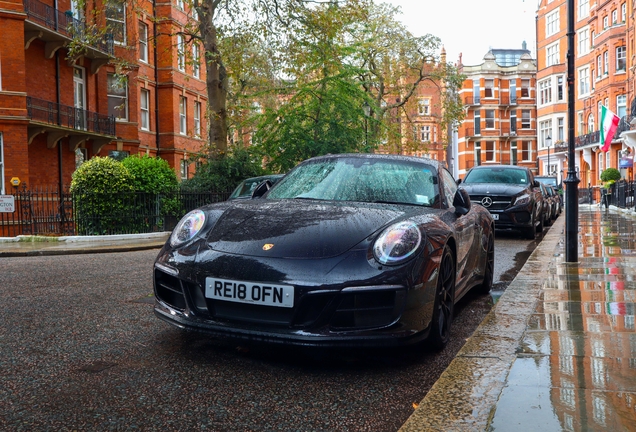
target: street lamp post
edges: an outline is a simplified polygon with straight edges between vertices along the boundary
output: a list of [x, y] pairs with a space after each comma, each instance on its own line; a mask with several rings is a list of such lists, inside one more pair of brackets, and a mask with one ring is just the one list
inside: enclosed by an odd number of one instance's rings
[[547, 152], [547, 175], [550, 175], [550, 169], [551, 171], [550, 164], [550, 149], [552, 142], [551, 136], [549, 135], [545, 138], [545, 142], [547, 147], [548, 154]]

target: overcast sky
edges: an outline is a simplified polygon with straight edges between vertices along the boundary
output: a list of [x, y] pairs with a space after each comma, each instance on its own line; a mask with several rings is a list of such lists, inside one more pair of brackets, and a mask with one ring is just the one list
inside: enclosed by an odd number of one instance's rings
[[533, 58], [536, 58], [535, 39], [535, 18], [538, 1], [534, 0], [376, 0], [402, 7], [402, 14], [397, 17], [414, 35], [419, 36], [429, 33], [440, 38], [447, 52], [447, 62], [457, 63], [459, 54], [462, 53], [462, 61], [464, 65], [476, 65], [482, 63], [484, 56], [490, 48], [500, 49], [521, 48], [524, 40], [527, 44], [527, 48], [531, 51]]

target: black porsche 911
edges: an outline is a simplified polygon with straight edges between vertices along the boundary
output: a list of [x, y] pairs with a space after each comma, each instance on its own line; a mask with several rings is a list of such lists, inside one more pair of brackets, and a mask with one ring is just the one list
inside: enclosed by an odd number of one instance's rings
[[412, 344], [427, 339], [432, 346], [441, 349], [448, 343], [455, 303], [472, 288], [487, 293], [492, 286], [494, 263], [494, 224], [490, 213], [481, 206], [472, 206], [468, 194], [458, 186], [449, 171], [434, 160], [403, 156], [364, 154], [342, 154], [312, 158], [299, 164], [271, 189], [265, 183], [253, 195], [262, 199], [234, 200], [212, 204], [193, 211], [183, 217], [160, 252], [154, 265], [155, 312], [158, 317], [182, 329], [198, 330], [220, 337], [249, 341], [314, 346], [391, 346]]

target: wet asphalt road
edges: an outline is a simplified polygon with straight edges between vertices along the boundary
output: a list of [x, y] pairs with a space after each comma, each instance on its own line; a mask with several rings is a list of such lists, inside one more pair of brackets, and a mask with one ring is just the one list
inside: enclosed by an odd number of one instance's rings
[[[124, 430], [301, 431], [397, 431], [493, 305], [492, 297], [469, 295], [457, 306], [451, 343], [441, 354], [427, 350], [355, 351], [329, 351], [255, 346], [243, 347], [211, 339], [203, 335], [182, 332], [156, 319], [152, 311], [151, 268], [157, 250], [119, 253], [1, 259], [0, 268], [0, 429], [9, 431]], [[496, 289], [505, 289], [505, 279], [521, 267], [525, 260], [533, 248], [533, 242], [518, 240], [516, 235], [497, 235]]]

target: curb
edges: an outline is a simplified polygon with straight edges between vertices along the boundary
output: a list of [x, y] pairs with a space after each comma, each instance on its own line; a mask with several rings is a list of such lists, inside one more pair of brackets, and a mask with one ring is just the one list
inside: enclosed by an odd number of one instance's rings
[[493, 308], [460, 350], [454, 359], [429, 391], [413, 413], [401, 427], [398, 432], [433, 431], [469, 431], [486, 430], [496, 409], [498, 400], [506, 384], [509, 372], [517, 357], [517, 351], [538, 300], [538, 294], [545, 282], [536, 275], [545, 274], [546, 266], [554, 265], [555, 251], [564, 237], [565, 215], [563, 215], [544, 233], [544, 237]]

